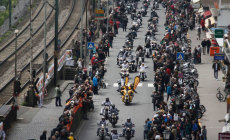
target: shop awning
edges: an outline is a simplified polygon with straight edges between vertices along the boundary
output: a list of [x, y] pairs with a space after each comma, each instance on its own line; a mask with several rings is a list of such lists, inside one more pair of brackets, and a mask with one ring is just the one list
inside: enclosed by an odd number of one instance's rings
[[213, 16], [212, 16], [207, 19], [205, 19], [205, 27], [208, 28], [210, 24], [211, 25], [212, 25], [216, 23], [216, 22]]
[[194, 4], [198, 2], [200, 2], [200, 0], [192, 0], [192, 1]]
[[203, 15], [205, 17], [203, 18], [208, 18], [212, 16], [212, 15], [211, 11], [205, 11]]

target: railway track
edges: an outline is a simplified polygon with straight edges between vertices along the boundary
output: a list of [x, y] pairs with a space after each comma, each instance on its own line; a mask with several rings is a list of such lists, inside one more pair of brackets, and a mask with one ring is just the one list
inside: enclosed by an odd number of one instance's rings
[[[79, 24], [81, 20], [80, 17], [80, 8], [77, 6], [80, 5], [80, 0], [68, 0], [72, 3], [70, 9], [69, 7], [70, 11], [68, 14], [65, 14], [68, 12], [62, 12], [62, 14], [67, 15], [68, 15], [66, 18], [65, 22], [63, 23], [59, 31], [59, 40], [60, 38], [63, 42], [61, 46], [61, 48], [63, 48], [65, 44], [69, 41], [71, 37], [76, 30], [76, 28]], [[3, 88], [0, 89], [0, 96], [1, 96], [0, 100], [0, 104], [3, 104], [10, 101], [9, 99], [12, 99], [13, 85], [14, 76], [11, 76], [10, 79]], [[52, 46], [54, 45], [54, 30], [50, 30], [47, 34], [47, 47], [46, 45], [48, 55], [50, 56], [48, 60], [48, 61], [50, 64], [53, 59], [53, 52], [54, 50]], [[29, 74], [27, 71], [28, 68], [29, 70], [29, 62], [27, 61], [21, 68], [21, 79], [22, 89], [25, 89], [27, 86], [29, 82]], [[43, 47], [39, 47], [41, 48], [37, 48], [38, 50], [34, 57], [34, 64], [42, 64], [43, 62], [43, 56], [42, 58], [43, 51]], [[41, 66], [38, 70], [37, 68], [37, 75], [41, 72], [42, 68]], [[25, 56], [30, 53], [29, 52], [23, 55]], [[27, 60], [22, 60], [23, 62]]]
[[[2, 81], [0, 84], [0, 88], [2, 88], [5, 84], [6, 81], [8, 81], [8, 74], [10, 66], [12, 66], [14, 61], [15, 47], [15, 39], [13, 39], [3, 47], [1, 48], [0, 55], [0, 72], [1, 70], [0, 76], [0, 80]], [[18, 49], [15, 51], [19, 54], [24, 51], [27, 50], [28, 46], [30, 46], [30, 29], [28, 25], [27, 27], [22, 30], [19, 34], [18, 38], [17, 39], [18, 45]], [[41, 7], [43, 8], [41, 8], [36, 16], [33, 21], [33, 25], [34, 29], [33, 36], [35, 39], [41, 32], [41, 30], [44, 24], [43, 20], [44, 18], [44, 6]], [[47, 19], [49, 22], [49, 18], [53, 17], [54, 13], [52, 8], [47, 6], [47, 14], [48, 14]]]

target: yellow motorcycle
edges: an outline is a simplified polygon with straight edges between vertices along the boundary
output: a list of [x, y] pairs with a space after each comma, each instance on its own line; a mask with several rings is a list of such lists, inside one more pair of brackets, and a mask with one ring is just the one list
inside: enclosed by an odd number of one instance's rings
[[133, 96], [133, 91], [131, 90], [125, 90], [127, 89], [121, 91], [122, 95], [122, 102], [126, 103], [124, 104], [126, 105], [130, 104], [132, 102]]

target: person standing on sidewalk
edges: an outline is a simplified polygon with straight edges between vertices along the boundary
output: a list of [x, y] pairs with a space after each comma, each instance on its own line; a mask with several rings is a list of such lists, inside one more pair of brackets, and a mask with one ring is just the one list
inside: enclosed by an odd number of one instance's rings
[[220, 66], [217, 60], [216, 60], [212, 66], [212, 67], [214, 70], [214, 77], [217, 81], [218, 79], [218, 71], [220, 70]]
[[93, 93], [96, 95], [98, 95], [98, 77], [95, 75], [93, 78]]
[[61, 99], [62, 93], [61, 92], [60, 87], [58, 84], [55, 89], [56, 95], [56, 100], [55, 104], [56, 102], [56, 106], [62, 106], [61, 103]]
[[205, 55], [205, 49], [207, 48], [205, 48], [207, 45], [206, 39], [204, 38], [201, 43], [201, 44], [203, 51], [203, 55]]
[[209, 54], [210, 46], [211, 48], [211, 43], [210, 39], [208, 39], [206, 40], [207, 50], [207, 54]]

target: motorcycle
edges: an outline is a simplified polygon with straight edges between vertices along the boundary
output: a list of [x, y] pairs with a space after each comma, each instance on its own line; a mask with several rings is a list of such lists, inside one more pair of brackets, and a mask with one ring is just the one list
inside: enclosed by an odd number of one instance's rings
[[105, 79], [99, 79], [98, 85], [98, 89], [102, 89], [101, 88], [105, 89], [106, 88], [106, 84], [104, 80]]
[[150, 57], [151, 53], [150, 52], [150, 48], [145, 48], [146, 56], [148, 59]]
[[102, 113], [101, 116], [102, 114], [107, 121], [109, 118], [109, 109], [110, 107], [109, 106], [105, 106], [104, 109], [103, 115]]
[[139, 75], [141, 80], [144, 81], [146, 77], [145, 73], [147, 72], [143, 71], [140, 70], [140, 75]]
[[129, 68], [129, 72], [135, 72], [133, 71], [137, 72], [137, 66], [135, 64], [135, 60], [128, 60]]
[[127, 69], [121, 69], [121, 74], [120, 72], [121, 77], [128, 77], [129, 75], [129, 70]]
[[124, 97], [124, 101], [123, 101], [125, 104], [126, 105], [130, 104], [130, 98], [128, 94], [125, 94]]
[[122, 55], [121, 55], [117, 57], [117, 66], [118, 64], [121, 68], [122, 62], [123, 64], [123, 59]]
[[97, 136], [99, 136], [101, 140], [104, 140], [105, 139], [107, 135], [106, 130], [104, 125], [101, 125], [99, 129], [99, 135]]
[[113, 128], [115, 128], [116, 123], [117, 125], [118, 118], [116, 114], [114, 113], [112, 113], [109, 118], [109, 122], [111, 123]]
[[144, 61], [144, 57], [139, 57], [138, 60], [138, 66], [140, 66]]
[[[131, 140], [132, 136], [132, 132], [131, 128], [127, 127], [125, 131], [125, 132], [124, 136], [126, 140]], [[133, 123], [133, 128], [135, 126]], [[124, 124], [121, 125], [124, 127]]]

